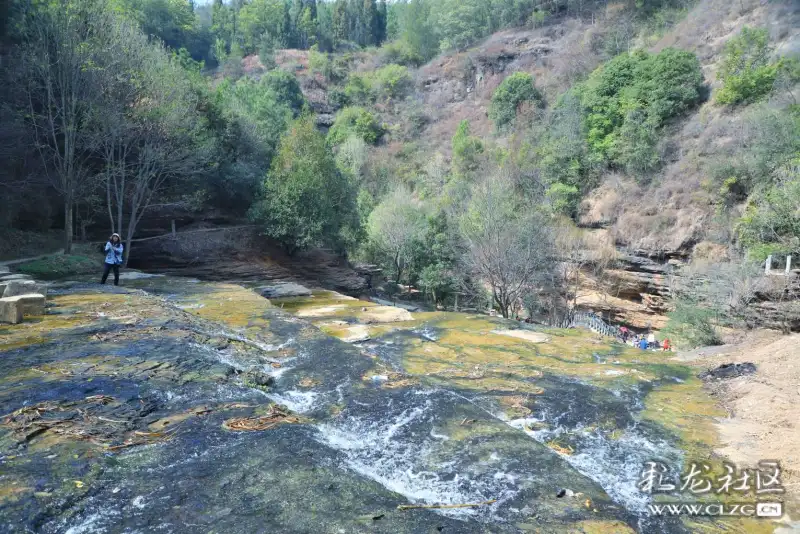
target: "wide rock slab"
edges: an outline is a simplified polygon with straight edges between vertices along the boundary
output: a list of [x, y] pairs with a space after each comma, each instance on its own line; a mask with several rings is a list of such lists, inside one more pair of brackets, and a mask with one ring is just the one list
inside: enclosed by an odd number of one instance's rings
[[256, 288], [256, 292], [269, 299], [308, 296], [312, 295], [312, 291], [304, 286], [291, 282], [282, 282]]

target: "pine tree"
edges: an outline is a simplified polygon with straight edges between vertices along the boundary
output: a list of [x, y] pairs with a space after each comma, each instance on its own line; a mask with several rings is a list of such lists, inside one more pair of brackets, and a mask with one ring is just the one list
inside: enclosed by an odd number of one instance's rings
[[377, 21], [376, 44], [379, 45], [386, 41], [387, 37], [387, 30], [388, 10], [386, 0], [382, 0], [378, 3], [377, 10]]
[[348, 25], [347, 0], [336, 0], [332, 13], [332, 25], [334, 44], [334, 48], [341, 42], [348, 40]]

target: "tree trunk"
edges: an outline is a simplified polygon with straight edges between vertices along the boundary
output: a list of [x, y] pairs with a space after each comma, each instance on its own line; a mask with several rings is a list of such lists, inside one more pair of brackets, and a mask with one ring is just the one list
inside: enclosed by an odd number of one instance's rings
[[65, 233], [64, 254], [70, 254], [72, 249], [73, 237], [73, 205], [71, 201], [67, 200], [64, 205], [65, 212], [64, 229]]
[[132, 235], [129, 234], [126, 238], [124, 251], [123, 252], [123, 267], [127, 267], [130, 256], [131, 245], [132, 241]]
[[112, 206], [111, 191], [110, 182], [108, 177], [106, 177], [106, 194], [107, 206], [111, 228], [112, 233], [116, 232], [116, 228], [114, 216]]

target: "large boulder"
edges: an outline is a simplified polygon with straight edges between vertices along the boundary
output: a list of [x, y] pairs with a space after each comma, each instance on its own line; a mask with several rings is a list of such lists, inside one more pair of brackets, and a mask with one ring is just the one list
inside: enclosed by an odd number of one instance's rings
[[47, 295], [47, 285], [30, 280], [13, 280], [3, 283], [5, 287], [2, 293], [2, 297], [12, 297], [20, 295], [33, 294]]
[[45, 312], [45, 297], [40, 294], [26, 294], [0, 298], [0, 322], [5, 322], [15, 324], [20, 323], [24, 315], [30, 316], [43, 315]]
[[295, 297], [308, 296], [312, 295], [312, 291], [309, 289], [299, 284], [291, 282], [279, 282], [271, 285], [258, 287], [255, 291], [264, 297], [270, 299], [286, 298]]

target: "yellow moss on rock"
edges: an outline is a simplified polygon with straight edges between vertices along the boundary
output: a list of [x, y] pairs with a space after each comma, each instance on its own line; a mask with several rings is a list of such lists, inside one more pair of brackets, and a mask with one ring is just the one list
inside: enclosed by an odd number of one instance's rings
[[693, 377], [683, 382], [665, 385], [651, 391], [645, 399], [645, 408], [641, 415], [643, 419], [655, 422], [680, 437], [682, 446], [690, 456], [698, 458], [709, 456], [718, 439], [717, 432], [714, 426], [714, 418], [727, 415], [703, 389], [702, 381]]

